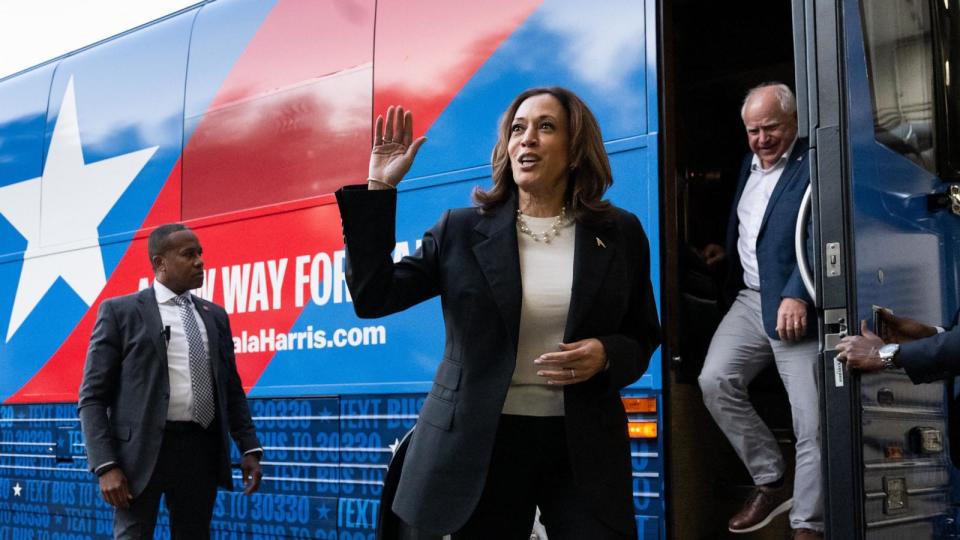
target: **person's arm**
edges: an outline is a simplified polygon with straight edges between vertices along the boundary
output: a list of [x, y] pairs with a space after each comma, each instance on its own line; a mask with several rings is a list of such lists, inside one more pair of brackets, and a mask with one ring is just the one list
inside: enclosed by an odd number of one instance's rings
[[376, 318], [400, 311], [439, 294], [438, 256], [442, 235], [449, 212], [423, 237], [420, 249], [395, 264], [391, 254], [396, 244], [395, 234], [397, 193], [394, 188], [409, 169], [424, 138], [413, 140], [413, 116], [399, 108], [390, 107], [387, 113], [386, 127], [382, 116], [377, 119], [369, 170], [370, 176], [367, 186], [347, 186], [337, 191], [336, 196], [340, 211], [346, 249], [346, 279], [356, 314], [364, 318]]
[[636, 230], [636, 239], [632, 241], [637, 251], [634, 279], [630, 287], [629, 308], [617, 332], [607, 335], [598, 337], [606, 353], [607, 366], [603, 374], [607, 379], [608, 390], [617, 391], [639, 379], [647, 369], [652, 354], [661, 343], [661, 330], [650, 275], [650, 257], [649, 242], [638, 218], [630, 214]]
[[404, 310], [440, 293], [439, 251], [449, 212], [445, 212], [437, 224], [424, 234], [419, 248], [412, 254], [394, 264], [392, 254], [396, 244], [395, 233], [396, 190], [370, 191], [345, 187], [336, 192], [342, 220], [346, 250], [346, 262], [345, 275], [355, 313], [362, 318], [377, 318]]
[[877, 313], [878, 317], [882, 320], [882, 338], [885, 342], [901, 344], [935, 335], [944, 330], [904, 317], [896, 317], [889, 309], [880, 309]]
[[914, 383], [925, 383], [949, 378], [960, 374], [960, 327], [954, 327], [949, 330], [926, 337], [901, 344], [897, 357], [897, 361], [904, 369]]
[[118, 465], [119, 459], [113, 444], [107, 412], [115, 396], [119, 382], [122, 360], [119, 329], [111, 301], [101, 303], [91, 337], [79, 392], [78, 411], [82, 428], [89, 470], [98, 476], [101, 495], [108, 504], [120, 508], [127, 508], [132, 497], [125, 474]]
[[118, 462], [118, 457], [112, 442], [109, 419], [107, 412], [115, 397], [120, 376], [121, 364], [121, 351], [119, 331], [111, 303], [107, 301], [100, 305], [88, 348], [81, 385], [79, 391], [78, 409], [88, 460], [88, 467], [92, 473], [105, 464]]
[[[893, 366], [903, 368], [914, 384], [925, 383], [948, 378], [960, 374], [960, 328], [956, 327], [950, 330], [900, 344], [899, 349], [892, 358]], [[843, 361], [852, 369], [863, 371], [877, 371], [885, 368], [879, 350], [885, 345], [884, 340], [869, 330], [865, 321], [861, 321], [861, 332], [859, 336], [845, 336], [837, 346], [838, 354], [837, 359]]]
[[[806, 337], [809, 330], [807, 326], [808, 320], [809, 306], [813, 305], [813, 301], [803, 282], [798, 260], [781, 292], [781, 302], [778, 309], [776, 330], [781, 340], [788, 341], [798, 341]], [[812, 254], [812, 220], [807, 222], [806, 248], [808, 260]], [[800, 165], [806, 167], [806, 163]]]

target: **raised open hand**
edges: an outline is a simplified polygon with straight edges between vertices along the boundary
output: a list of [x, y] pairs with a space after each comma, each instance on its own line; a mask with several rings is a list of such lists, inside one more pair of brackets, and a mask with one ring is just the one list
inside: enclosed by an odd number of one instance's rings
[[427, 140], [424, 136], [413, 141], [413, 114], [409, 111], [404, 111], [403, 107], [390, 106], [387, 111], [385, 123], [383, 116], [378, 116], [375, 127], [374, 141], [369, 164], [369, 170], [370, 188], [384, 183], [394, 187], [399, 183], [410, 168], [420, 147]]

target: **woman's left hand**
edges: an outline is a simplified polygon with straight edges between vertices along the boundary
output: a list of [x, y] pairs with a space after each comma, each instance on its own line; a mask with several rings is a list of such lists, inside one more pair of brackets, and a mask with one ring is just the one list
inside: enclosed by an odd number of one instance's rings
[[547, 384], [560, 385], [566, 385], [578, 383], [588, 380], [606, 367], [607, 360], [603, 344], [596, 337], [570, 343], [560, 343], [560, 352], [545, 353], [533, 361], [542, 368], [536, 374], [547, 379]]

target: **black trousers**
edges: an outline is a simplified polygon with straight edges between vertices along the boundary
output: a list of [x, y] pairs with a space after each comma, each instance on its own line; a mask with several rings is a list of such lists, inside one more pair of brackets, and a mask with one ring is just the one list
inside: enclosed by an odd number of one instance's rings
[[564, 419], [560, 417], [540, 417], [501, 415], [486, 483], [477, 507], [465, 526], [451, 537], [455, 540], [529, 540], [536, 510], [540, 507], [540, 519], [550, 540], [608, 540], [636, 539], [637, 535], [625, 535], [607, 526], [591, 513], [582, 494], [575, 485], [567, 452]]
[[164, 435], [158, 460], [150, 480], [144, 491], [132, 501], [128, 509], [117, 509], [114, 518], [114, 538], [126, 540], [148, 540], [153, 538], [161, 497], [165, 495], [165, 503], [170, 515], [171, 540], [208, 539], [210, 526], [217, 489], [217, 478], [219, 447], [219, 436], [215, 429], [216, 421], [206, 430], [197, 424], [189, 422], [168, 422]]

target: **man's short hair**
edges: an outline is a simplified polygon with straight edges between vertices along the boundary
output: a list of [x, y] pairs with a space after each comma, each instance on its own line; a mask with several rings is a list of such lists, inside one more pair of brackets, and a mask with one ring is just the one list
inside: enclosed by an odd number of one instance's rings
[[166, 252], [169, 247], [168, 237], [177, 232], [191, 229], [185, 225], [178, 223], [171, 223], [158, 226], [148, 237], [148, 255], [150, 259], [152, 268], [156, 270], [154, 258]]
[[743, 101], [741, 112], [741, 118], [744, 115], [747, 103], [757, 92], [763, 89], [772, 87], [781, 109], [787, 116], [795, 116], [797, 109], [796, 99], [791, 89], [785, 84], [775, 81], [761, 83], [748, 91]]

